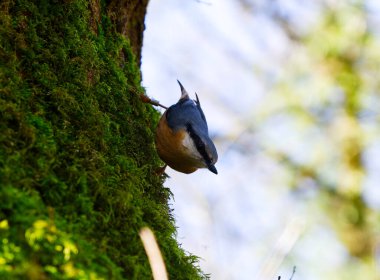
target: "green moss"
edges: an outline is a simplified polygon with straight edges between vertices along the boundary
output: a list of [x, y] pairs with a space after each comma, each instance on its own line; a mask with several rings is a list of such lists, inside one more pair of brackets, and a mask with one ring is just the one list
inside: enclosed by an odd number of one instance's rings
[[139, 71], [128, 42], [115, 32], [112, 24], [107, 17], [103, 16], [96, 33], [90, 31], [88, 2], [83, 0], [59, 1], [36, 1], [16, 0], [0, 3], [0, 230], [0, 279], [152, 279], [150, 267], [138, 235], [139, 228], [149, 226], [156, 234], [172, 279], [198, 279], [204, 277], [197, 267], [195, 257], [186, 255], [175, 240], [175, 228], [168, 204], [170, 190], [162, 186], [163, 180], [153, 172], [161, 165], [155, 151], [153, 138], [154, 128], [159, 116], [150, 106], [141, 103], [138, 94], [127, 89], [135, 88], [141, 91]]

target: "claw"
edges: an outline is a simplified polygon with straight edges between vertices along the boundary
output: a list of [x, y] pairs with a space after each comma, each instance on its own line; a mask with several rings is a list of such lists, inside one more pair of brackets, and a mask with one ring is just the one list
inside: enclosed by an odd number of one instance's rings
[[155, 172], [157, 176], [159, 176], [163, 175], [167, 166], [167, 164], [166, 164], [162, 167], [158, 168]]

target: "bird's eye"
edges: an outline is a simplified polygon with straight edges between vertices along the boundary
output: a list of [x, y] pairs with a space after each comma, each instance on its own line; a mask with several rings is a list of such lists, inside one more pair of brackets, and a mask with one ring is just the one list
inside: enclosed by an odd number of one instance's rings
[[210, 156], [209, 155], [209, 159], [212, 164], [214, 162], [212, 157]]

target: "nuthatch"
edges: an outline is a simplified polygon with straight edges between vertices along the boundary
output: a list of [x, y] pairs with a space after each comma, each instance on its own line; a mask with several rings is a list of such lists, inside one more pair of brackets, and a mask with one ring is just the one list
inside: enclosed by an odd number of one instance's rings
[[156, 144], [156, 148], [161, 159], [173, 169], [187, 174], [192, 173], [199, 168], [207, 168], [212, 172], [217, 174], [217, 170], [214, 165], [217, 161], [218, 157], [216, 149], [208, 134], [208, 128], [205, 116], [201, 108], [197, 93], [196, 100], [191, 100], [187, 92], [178, 80], [181, 90], [181, 96], [178, 102], [167, 109], [162, 116], [157, 127], [155, 140]]

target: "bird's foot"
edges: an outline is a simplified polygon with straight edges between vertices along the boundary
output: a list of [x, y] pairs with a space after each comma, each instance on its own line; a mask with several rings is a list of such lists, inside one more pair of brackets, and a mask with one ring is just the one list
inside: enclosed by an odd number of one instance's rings
[[156, 175], [159, 176], [163, 175], [167, 166], [167, 164], [163, 165], [165, 166], [159, 168], [156, 170], [155, 171]]

